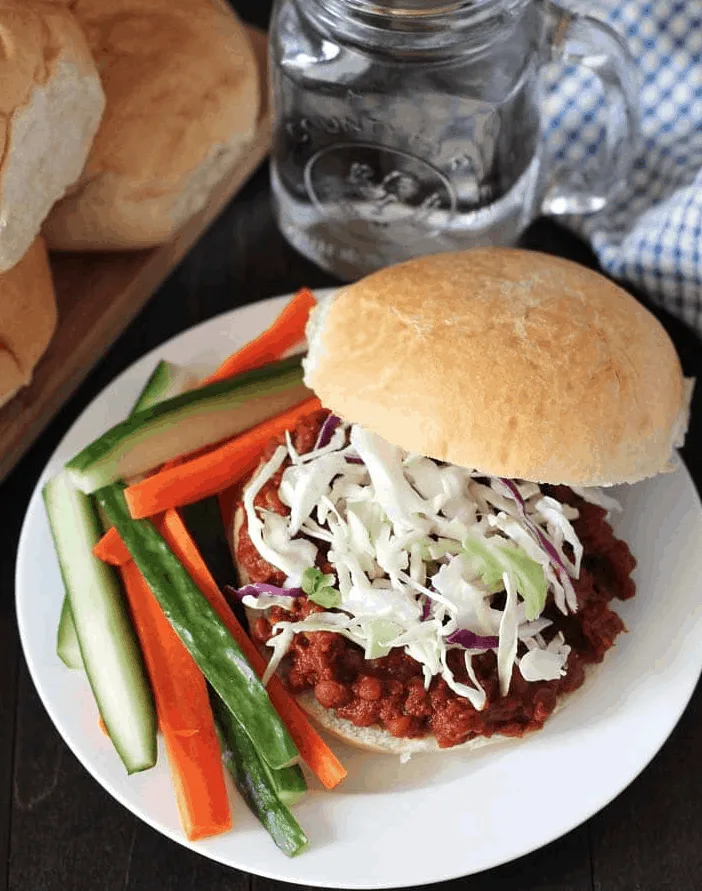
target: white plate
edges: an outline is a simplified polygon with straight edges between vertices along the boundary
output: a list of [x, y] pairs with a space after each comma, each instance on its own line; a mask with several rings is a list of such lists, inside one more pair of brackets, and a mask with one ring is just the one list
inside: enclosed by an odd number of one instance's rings
[[83, 673], [66, 669], [55, 655], [55, 640], [63, 591], [41, 498], [41, 484], [73, 454], [126, 414], [158, 358], [207, 368], [266, 327], [289, 298], [281, 297], [227, 313], [181, 334], [124, 371], [81, 415], [53, 455], [31, 499], [19, 545], [16, 588], [20, 633], [29, 668], [44, 705], [63, 738], [90, 773], [123, 805], [168, 837], [212, 859], [254, 873], [301, 884], [351, 888], [384, 888], [425, 884], [481, 871], [539, 848], [586, 820], [624, 789], [650, 761], [674, 727], [694, 689], [702, 664], [702, 511], [693, 483], [681, 463], [675, 473], [620, 491], [626, 509], [616, 525], [639, 561], [636, 598], [617, 608], [629, 628], [589, 688], [535, 736], [475, 753], [417, 757], [404, 766], [395, 759], [336, 747], [350, 774], [340, 790], [328, 793], [315, 784], [295, 812], [311, 838], [311, 850], [291, 861], [279, 852], [239, 799], [235, 801], [235, 829], [226, 835], [193, 844], [181, 832], [165, 759], [155, 769], [130, 778], [98, 729], [96, 708]]

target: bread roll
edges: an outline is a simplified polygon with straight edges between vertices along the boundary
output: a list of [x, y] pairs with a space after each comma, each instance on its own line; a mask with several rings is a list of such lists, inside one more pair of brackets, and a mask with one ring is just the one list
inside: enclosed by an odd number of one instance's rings
[[349, 422], [358, 423], [408, 451], [471, 468], [488, 475], [581, 486], [597, 486], [636, 481], [666, 469], [685, 429], [689, 394], [673, 344], [658, 321], [629, 294], [600, 275], [574, 263], [534, 252], [494, 248], [434, 255], [386, 268], [342, 289], [313, 313], [308, 329], [309, 350], [305, 380], [326, 406]]
[[55, 296], [47, 252], [41, 237], [37, 237], [23, 258], [10, 270], [0, 275], [0, 405], [4, 405], [20, 388], [30, 382], [34, 368], [46, 349], [55, 330], [57, 319]]
[[216, 185], [246, 149], [255, 132], [260, 102], [257, 65], [244, 27], [226, 5], [218, 0], [73, 0], [72, 9], [84, 29], [99, 68], [107, 98], [107, 109], [78, 189], [56, 206], [43, 229], [50, 248], [65, 250], [103, 250], [145, 248], [167, 241], [187, 219], [202, 208]]
[[104, 107], [104, 96], [96, 68], [81, 29], [69, 10], [59, 5], [37, 0], [4, 0], [0, 4], [0, 33], [2, 37], [2, 52], [0, 56], [0, 252], [0, 273], [16, 264], [28, 249], [52, 205], [81, 174]]
[[[422, 754], [448, 754], [456, 752], [472, 752], [485, 747], [509, 741], [516, 742], [524, 741], [530, 734], [520, 738], [510, 737], [497, 733], [489, 737], [478, 736], [449, 748], [441, 748], [433, 735], [417, 738], [408, 738], [394, 737], [381, 726], [360, 727], [345, 719], [338, 717], [332, 709], [328, 709], [319, 704], [312, 690], [294, 697], [298, 704], [321, 728], [346, 743], [365, 750], [383, 754], [403, 756], [412, 756]], [[571, 703], [573, 695], [581, 696], [582, 688], [575, 693], [559, 699], [551, 715], [549, 720]], [[588, 685], [601, 666], [588, 665], [585, 669]]]

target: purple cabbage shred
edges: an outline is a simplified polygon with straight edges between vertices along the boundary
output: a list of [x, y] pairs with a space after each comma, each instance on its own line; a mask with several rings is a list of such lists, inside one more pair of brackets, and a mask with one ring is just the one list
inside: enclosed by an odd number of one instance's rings
[[327, 446], [330, 442], [334, 432], [341, 422], [340, 418], [332, 414], [329, 414], [323, 423], [318, 435], [313, 451]]
[[232, 586], [225, 586], [226, 593], [240, 602], [247, 596], [257, 597], [261, 594], [267, 594], [285, 597], [296, 597], [303, 596], [304, 592], [301, 588], [286, 588], [264, 583], [253, 583], [237, 589]]
[[459, 629], [451, 634], [445, 639], [448, 643], [460, 645], [466, 649], [493, 649], [498, 647], [500, 639], [496, 636], [482, 636], [470, 631], [466, 629]]

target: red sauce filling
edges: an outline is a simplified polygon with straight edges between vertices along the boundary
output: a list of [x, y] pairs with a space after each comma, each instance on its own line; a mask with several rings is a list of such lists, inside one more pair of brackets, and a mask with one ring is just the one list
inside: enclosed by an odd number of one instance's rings
[[[526, 682], [515, 665], [508, 694], [500, 697], [496, 658], [491, 652], [473, 658], [473, 667], [488, 697], [485, 708], [478, 712], [467, 699], [452, 692], [441, 677], [435, 677], [425, 691], [421, 665], [398, 648], [382, 659], [366, 661], [359, 646], [332, 632], [297, 633], [286, 658], [288, 687], [295, 693], [312, 690], [320, 704], [358, 726], [380, 725], [395, 737], [421, 737], [433, 733], [441, 747], [451, 747], [477, 736], [519, 736], [540, 728], [555, 708], [559, 696], [574, 691], [583, 684], [585, 666], [601, 661], [625, 626], [609, 605], [613, 599], [628, 600], [636, 589], [630, 575], [636, 563], [626, 544], [615, 538], [602, 509], [583, 501], [566, 487], [543, 487], [548, 494], [579, 509], [580, 515], [573, 525], [585, 549], [580, 578], [574, 582], [579, 608], [575, 615], [563, 616], [551, 602], [542, 614], [554, 622], [544, 635], [547, 639], [561, 630], [571, 648], [565, 676], [554, 681]], [[260, 556], [251, 542], [245, 522], [237, 541], [237, 560], [253, 581], [282, 585], [285, 577]], [[300, 620], [311, 613], [324, 611], [303, 597], [295, 599], [290, 611], [276, 608], [254, 622], [250, 632], [256, 641], [263, 644], [271, 637], [274, 622]], [[299, 454], [311, 450], [327, 412], [323, 411], [302, 420], [291, 435]], [[283, 468], [258, 493], [256, 504], [286, 516], [288, 510], [277, 495]], [[451, 650], [447, 658], [457, 680], [468, 683], [461, 651]], [[319, 567], [332, 572], [320, 547]], [[263, 457], [269, 458], [281, 440], [272, 441]]]

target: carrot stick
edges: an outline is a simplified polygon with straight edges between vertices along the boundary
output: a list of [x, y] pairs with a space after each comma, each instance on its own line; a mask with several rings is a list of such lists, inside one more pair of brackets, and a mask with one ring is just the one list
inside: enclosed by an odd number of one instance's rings
[[210, 715], [210, 724], [206, 731], [201, 730], [190, 736], [164, 732], [164, 741], [182, 827], [188, 839], [192, 841], [227, 832], [232, 828], [232, 819], [224, 779], [219, 776], [222, 764], [220, 743]]
[[191, 734], [197, 730], [201, 723], [203, 695], [210, 708], [206, 685], [203, 676], [168, 621], [135, 563], [130, 561], [121, 567], [121, 574], [147, 668], [152, 681], [160, 725], [180, 734]]
[[184, 463], [186, 456], [179, 456], [169, 460], [163, 463], [159, 469], [159, 471], [168, 470], [181, 464]]
[[184, 506], [217, 494], [240, 479], [258, 463], [261, 451], [270, 439], [290, 428], [303, 416], [321, 408], [320, 400], [312, 398], [276, 417], [267, 420], [254, 427], [210, 452], [179, 465], [159, 472], [127, 488], [125, 495], [130, 514], [135, 519], [149, 517], [171, 508]]
[[[266, 662], [235, 617], [228, 603], [216, 584], [177, 510], [169, 510], [155, 523], [162, 535], [241, 648], [252, 667], [260, 677], [265, 672]], [[332, 752], [311, 725], [307, 717], [284, 687], [279, 677], [274, 675], [269, 682], [267, 688], [271, 701], [297, 746], [301, 756], [308, 766], [318, 777], [326, 788], [333, 789], [346, 775], [346, 771]]]
[[172, 468], [180, 465], [189, 460], [208, 454], [217, 448], [222, 443], [217, 443], [213, 444], [210, 444], [194, 451], [171, 459], [163, 463], [154, 473]]
[[160, 728], [163, 734], [183, 830], [191, 840], [227, 832], [232, 824], [220, 747], [211, 711], [206, 683], [199, 669], [171, 626], [135, 563], [130, 561], [121, 567], [121, 573], [152, 686]]
[[101, 715], [100, 716], [99, 714], [98, 725], [102, 733], [108, 738], [109, 738], [109, 733], [107, 729], [103, 719]]
[[204, 380], [201, 385], [205, 385], [231, 377], [243, 371], [257, 368], [281, 358], [285, 352], [304, 340], [306, 324], [311, 310], [316, 304], [313, 294], [307, 289], [302, 289], [295, 296], [270, 327], [259, 336], [232, 355], [211, 375]]
[[99, 559], [104, 562], [114, 566], [122, 566], [132, 560], [131, 556], [118, 533], [114, 527], [110, 527], [103, 535], [101, 539], [96, 543], [93, 549], [93, 554]]

